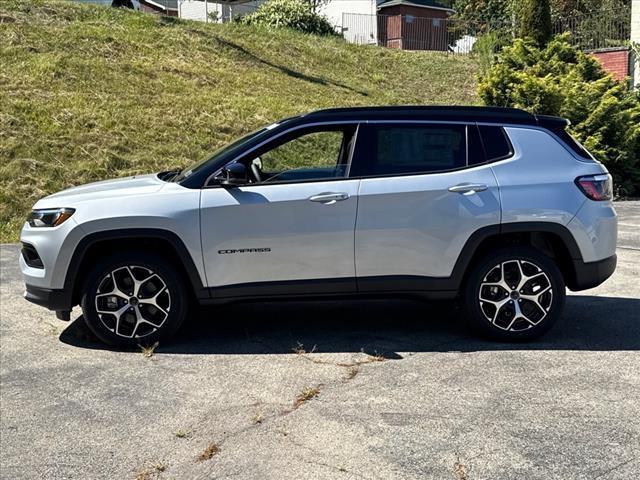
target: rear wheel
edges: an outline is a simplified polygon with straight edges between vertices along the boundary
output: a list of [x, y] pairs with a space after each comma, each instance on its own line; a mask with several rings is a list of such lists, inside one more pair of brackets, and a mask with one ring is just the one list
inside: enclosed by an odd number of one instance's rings
[[465, 296], [465, 305], [469, 319], [474, 327], [482, 333], [499, 340], [529, 340], [539, 337], [548, 331], [558, 319], [563, 309], [565, 300], [565, 284], [561, 273], [553, 260], [533, 248], [521, 247], [513, 247], [499, 250], [488, 256], [473, 268], [466, 285]]
[[82, 296], [81, 304], [85, 321], [90, 330], [101, 340], [110, 345], [123, 348], [139, 345], [150, 345], [175, 333], [185, 319], [187, 307], [187, 295], [180, 275], [160, 257], [146, 252], [130, 252], [110, 256], [99, 263], [88, 275]]

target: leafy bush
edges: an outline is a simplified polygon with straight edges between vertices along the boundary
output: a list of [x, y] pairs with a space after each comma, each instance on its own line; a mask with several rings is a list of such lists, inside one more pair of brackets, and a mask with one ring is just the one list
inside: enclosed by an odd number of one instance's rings
[[496, 56], [500, 50], [511, 44], [512, 40], [510, 32], [504, 28], [500, 28], [482, 34], [474, 44], [472, 52], [476, 55], [479, 67], [480, 75], [485, 75], [493, 64]]
[[279, 28], [289, 28], [301, 31], [305, 33], [320, 35], [337, 35], [335, 30], [327, 18], [314, 12], [312, 5], [308, 2], [304, 0], [269, 0], [263, 4], [254, 12], [241, 18], [241, 22], [254, 25], [261, 25]]
[[480, 79], [478, 90], [480, 96], [485, 105], [508, 106], [520, 108], [539, 114], [557, 115], [568, 118], [572, 124], [569, 130], [596, 158], [604, 163], [615, 178], [618, 195], [640, 195], [640, 95], [630, 90], [626, 84], [615, 81], [612, 76], [604, 72], [596, 59], [570, 46], [566, 36], [560, 36], [551, 41], [544, 49], [537, 48], [533, 40], [516, 40], [513, 45], [502, 50], [491, 67]]
[[517, 3], [514, 9], [519, 16], [520, 28], [519, 36], [523, 38], [532, 38], [541, 46], [547, 43], [552, 35], [551, 9], [550, 8], [549, 0], [526, 0]]

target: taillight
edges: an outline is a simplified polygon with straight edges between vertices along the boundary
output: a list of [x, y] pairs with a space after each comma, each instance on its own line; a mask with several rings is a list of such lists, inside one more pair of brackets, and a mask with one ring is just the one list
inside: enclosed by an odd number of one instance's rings
[[612, 176], [608, 174], [600, 174], [598, 175], [591, 175], [578, 177], [575, 182], [582, 192], [590, 199], [596, 201], [600, 201], [611, 200], [613, 196]]

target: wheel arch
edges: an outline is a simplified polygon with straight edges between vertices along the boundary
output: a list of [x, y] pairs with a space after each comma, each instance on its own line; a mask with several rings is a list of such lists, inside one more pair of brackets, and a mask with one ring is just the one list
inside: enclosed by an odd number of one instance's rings
[[139, 248], [161, 254], [165, 258], [174, 265], [187, 281], [187, 289], [198, 299], [204, 299], [209, 298], [209, 294], [202, 281], [198, 270], [190, 253], [180, 238], [173, 232], [161, 229], [149, 228], [142, 228], [138, 229], [123, 229], [97, 232], [88, 235], [81, 240], [75, 248], [65, 275], [64, 290], [71, 292], [72, 305], [79, 304], [81, 293], [80, 288], [96, 259], [122, 248], [133, 249]]
[[463, 286], [473, 266], [494, 249], [512, 245], [526, 245], [535, 248], [551, 258], [556, 262], [564, 278], [566, 285], [572, 290], [578, 289], [577, 273], [576, 264], [582, 264], [582, 256], [576, 241], [571, 233], [567, 228], [560, 224], [549, 222], [517, 222], [491, 226], [479, 229], [468, 239], [454, 267], [452, 278], [459, 287]]

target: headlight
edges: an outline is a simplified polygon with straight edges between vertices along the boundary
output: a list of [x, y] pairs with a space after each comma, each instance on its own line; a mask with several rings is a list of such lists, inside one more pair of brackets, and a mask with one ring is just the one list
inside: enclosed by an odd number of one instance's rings
[[54, 208], [52, 209], [42, 209], [32, 210], [28, 220], [29, 225], [32, 227], [52, 227], [60, 225], [73, 215], [76, 209], [68, 208]]

